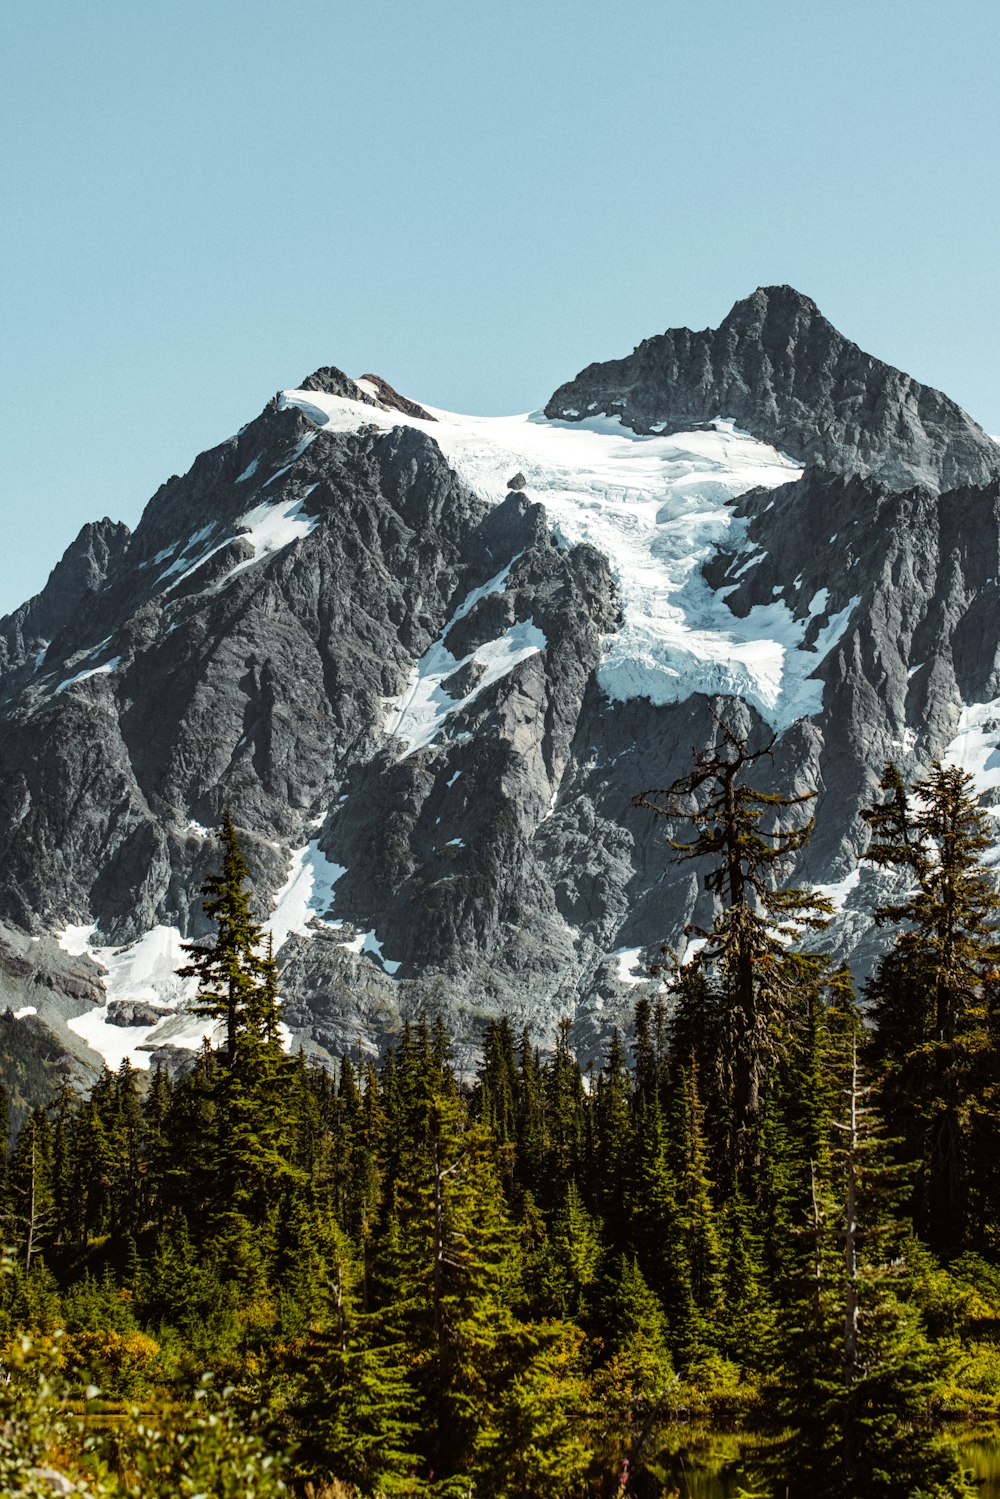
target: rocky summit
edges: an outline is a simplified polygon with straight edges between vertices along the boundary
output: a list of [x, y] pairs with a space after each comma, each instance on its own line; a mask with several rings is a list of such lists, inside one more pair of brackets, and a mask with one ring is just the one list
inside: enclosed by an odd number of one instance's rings
[[199, 888], [219, 859], [213, 831], [229, 807], [250, 864], [258, 913], [273, 933], [291, 1038], [319, 1057], [379, 1048], [417, 1011], [441, 1014], [470, 1058], [486, 1019], [504, 1011], [545, 1043], [566, 1015], [582, 1057], [599, 1054], [611, 1024], [625, 1024], [662, 943], [683, 949], [685, 923], [711, 915], [696, 868], [672, 864], [659, 827], [630, 803], [636, 791], [669, 784], [715, 736], [720, 714], [753, 738], [775, 737], [770, 789], [817, 791], [815, 835], [789, 876], [821, 886], [836, 904], [835, 945], [862, 973], [875, 951], [870, 914], [883, 878], [859, 861], [866, 839], [860, 817], [890, 756], [912, 775], [940, 756], [965, 766], [1000, 816], [1000, 447], [948, 398], [864, 353], [834, 330], [810, 300], [783, 286], [757, 290], [712, 331], [669, 330], [622, 359], [591, 365], [528, 417], [476, 418], [430, 409], [372, 374], [353, 380], [331, 365], [277, 395], [257, 418], [156, 491], [134, 532], [108, 519], [85, 526], [37, 596], [0, 622], [0, 820], [6, 856], [0, 869], [0, 982], [10, 1017], [48, 1058], [55, 1037], [75, 1071], [189, 1058], [206, 1029], [177, 970], [183, 941], [206, 931]]

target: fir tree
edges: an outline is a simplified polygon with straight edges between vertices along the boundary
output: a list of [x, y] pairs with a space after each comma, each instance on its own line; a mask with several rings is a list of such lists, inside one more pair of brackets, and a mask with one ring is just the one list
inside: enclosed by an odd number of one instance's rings
[[48, 1243], [56, 1222], [56, 1216], [52, 1185], [52, 1134], [50, 1122], [44, 1108], [38, 1107], [31, 1113], [20, 1131], [11, 1162], [9, 1190], [14, 1230], [20, 1245], [20, 1257], [26, 1276], [30, 1273], [33, 1263]]
[[935, 761], [928, 776], [907, 788], [893, 763], [886, 766], [881, 785], [887, 799], [862, 813], [873, 832], [866, 858], [903, 875], [911, 887], [908, 894], [877, 909], [876, 921], [900, 925], [892, 952], [882, 961], [868, 989], [875, 1022], [873, 1055], [886, 1072], [884, 1098], [890, 1126], [899, 1131], [909, 1154], [923, 1165], [917, 1211], [933, 1246], [953, 1250], [961, 1245], [966, 1234], [969, 1101], [980, 1076], [983, 1053], [993, 1051], [986, 1018], [986, 988], [1000, 964], [1000, 901], [982, 863], [992, 839], [986, 819], [971, 797], [972, 776]]
[[183, 948], [191, 957], [191, 962], [178, 970], [179, 976], [197, 976], [199, 987], [194, 1012], [220, 1021], [225, 1025], [227, 1062], [233, 1068], [241, 1044], [266, 1043], [276, 1032], [277, 1016], [273, 986], [273, 966], [259, 954], [264, 933], [251, 914], [250, 895], [247, 889], [248, 871], [231, 816], [227, 809], [219, 833], [223, 854], [221, 873], [210, 875], [203, 886], [205, 914], [216, 926], [215, 938], [208, 947], [199, 943], [183, 943]]
[[843, 1095], [824, 1160], [818, 1163], [811, 1225], [812, 1269], [800, 1300], [786, 1312], [786, 1370], [778, 1417], [792, 1433], [774, 1452], [775, 1492], [796, 1499], [911, 1499], [918, 1494], [940, 1499], [972, 1495], [951, 1448], [933, 1434], [932, 1401], [943, 1370], [913, 1312], [896, 1293], [902, 1267], [900, 1252], [906, 1225], [899, 1215], [901, 1171], [887, 1160], [881, 1126], [859, 1075], [856, 1038], [850, 1037], [837, 1068]]
[[[721, 1056], [725, 1090], [732, 1100], [733, 1137], [730, 1150], [734, 1159], [754, 1169], [759, 1162], [759, 1133], [765, 1088], [789, 1045], [790, 1004], [800, 972], [789, 957], [788, 942], [804, 929], [821, 927], [832, 908], [827, 900], [807, 891], [778, 884], [778, 875], [811, 834], [812, 818], [789, 828], [781, 825], [788, 813], [809, 803], [815, 792], [792, 797], [763, 792], [746, 783], [747, 771], [772, 754], [774, 739], [757, 750], [725, 723], [717, 719], [720, 743], [694, 754], [695, 767], [665, 789], [645, 791], [634, 798], [634, 803], [675, 824], [689, 822], [695, 835], [687, 841], [666, 837], [676, 860], [710, 861], [704, 886], [722, 905], [710, 930], [692, 926], [687, 931], [703, 944], [692, 961], [694, 970], [706, 972], [717, 984], [720, 1037], [702, 1040], [693, 1036], [693, 1050], [699, 1062]], [[769, 832], [760, 827], [765, 815], [775, 824]]]
[[463, 1105], [451, 1091], [438, 1090], [425, 1103], [426, 1133], [413, 1158], [404, 1162], [396, 1193], [396, 1207], [382, 1251], [379, 1269], [380, 1298], [395, 1305], [389, 1322], [410, 1350], [412, 1377], [417, 1388], [424, 1428], [424, 1451], [429, 1467], [438, 1475], [467, 1474], [472, 1464], [476, 1432], [491, 1416], [497, 1339], [511, 1320], [516, 1242], [504, 1205], [487, 1135], [465, 1119]]

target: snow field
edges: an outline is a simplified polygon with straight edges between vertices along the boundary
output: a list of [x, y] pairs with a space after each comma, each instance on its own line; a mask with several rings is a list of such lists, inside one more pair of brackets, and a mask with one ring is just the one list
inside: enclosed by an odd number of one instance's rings
[[[988, 702], [962, 706], [957, 732], [942, 757], [943, 763], [956, 765], [973, 776], [974, 794], [981, 799], [982, 809], [996, 824], [1000, 823], [1000, 798], [997, 794], [1000, 787], [1000, 697]], [[985, 862], [994, 866], [1000, 865], [1000, 839], [985, 854]]]
[[[349, 431], [371, 424], [387, 430], [402, 423], [424, 431], [437, 442], [451, 465], [479, 496], [497, 503], [505, 496], [507, 479], [518, 469], [525, 474], [529, 494], [544, 504], [557, 533], [566, 544], [590, 543], [608, 557], [621, 592], [624, 618], [620, 630], [606, 637], [597, 679], [609, 697], [620, 701], [644, 695], [657, 704], [681, 700], [696, 692], [737, 694], [749, 700], [777, 730], [820, 708], [823, 685], [812, 676], [818, 664], [843, 634], [856, 599], [822, 627], [814, 650], [798, 650], [811, 619], [826, 611], [825, 589], [817, 593], [805, 618], [797, 620], [783, 600], [755, 607], [745, 620], [733, 616], [725, 604], [726, 589], [713, 593], [701, 575], [701, 566], [721, 543], [739, 547], [744, 528], [727, 502], [756, 486], [771, 488], [798, 478], [803, 470], [790, 459], [720, 418], [713, 429], [669, 436], [637, 436], [614, 419], [596, 417], [577, 423], [549, 421], [537, 413], [504, 418], [471, 417], [429, 408], [437, 420], [429, 423], [322, 393], [289, 390], [280, 397], [329, 431]], [[424, 660], [416, 667], [412, 717], [394, 722], [394, 732], [416, 748], [436, 718], [431, 682], [441, 663]], [[731, 576], [729, 589], [757, 559], [750, 557]]]
[[[276, 897], [276, 905], [264, 927], [273, 934], [275, 951], [279, 951], [292, 933], [311, 936], [310, 923], [316, 922], [329, 930], [342, 931], [345, 923], [330, 916], [336, 882], [347, 872], [346, 867], [328, 860], [319, 847], [316, 839], [303, 848], [292, 852], [290, 874]], [[388, 974], [394, 975], [401, 964], [384, 957], [375, 929], [346, 939], [338, 945], [357, 954], [368, 953], [377, 957]]]

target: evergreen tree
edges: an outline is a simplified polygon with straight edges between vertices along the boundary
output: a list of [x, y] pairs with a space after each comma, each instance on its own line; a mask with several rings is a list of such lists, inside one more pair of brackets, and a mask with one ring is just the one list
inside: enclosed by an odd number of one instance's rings
[[50, 1122], [44, 1108], [38, 1106], [28, 1117], [20, 1132], [11, 1162], [9, 1190], [13, 1225], [20, 1249], [19, 1257], [26, 1275], [30, 1273], [34, 1261], [46, 1247], [55, 1226], [56, 1217], [52, 1183], [52, 1134]]
[[786, 1314], [786, 1367], [778, 1418], [792, 1433], [774, 1452], [775, 1492], [793, 1499], [911, 1499], [917, 1494], [935, 1499], [972, 1495], [952, 1449], [933, 1434], [931, 1403], [943, 1370], [914, 1313], [897, 1295], [905, 1221], [899, 1217], [900, 1168], [888, 1162], [880, 1123], [859, 1077], [856, 1041], [852, 1036], [838, 1067], [843, 1099], [823, 1162], [818, 1162], [811, 1227], [812, 1269], [798, 1302]]
[[609, 1235], [616, 1243], [625, 1243], [627, 1236], [624, 1201], [625, 1181], [625, 1165], [631, 1146], [631, 1105], [632, 1085], [619, 1032], [613, 1027], [605, 1063], [599, 1075], [593, 1105], [596, 1139], [594, 1188]]
[[[676, 825], [687, 821], [694, 832], [689, 841], [666, 837], [676, 860], [710, 861], [704, 884], [722, 906], [710, 930], [694, 926], [688, 929], [702, 944], [691, 965], [716, 982], [720, 1037], [692, 1037], [694, 1054], [700, 1063], [721, 1057], [725, 1091], [732, 1100], [732, 1158], [754, 1172], [760, 1161], [759, 1131], [766, 1087], [789, 1046], [790, 1009], [801, 966], [792, 962], [787, 944], [805, 929], [821, 927], [832, 908], [826, 898], [778, 883], [780, 872], [811, 835], [812, 818], [791, 827], [782, 825], [791, 810], [808, 804], [815, 792], [792, 797], [758, 791], [744, 779], [751, 768], [772, 753], [774, 739], [757, 750], [725, 723], [717, 719], [720, 743], [694, 754], [694, 768], [665, 789], [644, 791], [633, 802]], [[760, 825], [765, 815], [775, 824], [769, 832]]]
[[697, 1063], [682, 1072], [682, 1082], [678, 1100], [679, 1112], [677, 1135], [680, 1156], [677, 1173], [679, 1192], [679, 1224], [685, 1247], [691, 1296], [697, 1319], [697, 1334], [693, 1326], [689, 1334], [689, 1358], [698, 1351], [697, 1344], [714, 1344], [717, 1333], [716, 1323], [720, 1306], [722, 1256], [704, 1138], [704, 1118], [698, 1090]]
[[618, 1439], [616, 1467], [626, 1466], [633, 1475], [638, 1469], [651, 1434], [664, 1418], [667, 1401], [677, 1382], [670, 1355], [667, 1324], [660, 1302], [645, 1281], [635, 1258], [619, 1256], [605, 1282], [600, 1302], [601, 1362], [594, 1387], [608, 1422]]
[[519, 1049], [516, 1091], [516, 1167], [519, 1184], [523, 1190], [528, 1190], [536, 1201], [541, 1201], [544, 1190], [545, 1106], [540, 1061], [537, 1051], [533, 1048], [527, 1026], [522, 1031]]
[[227, 809], [219, 833], [223, 854], [221, 873], [210, 875], [202, 888], [205, 913], [217, 928], [211, 944], [185, 943], [182, 949], [192, 957], [190, 962], [178, 970], [180, 976], [196, 976], [200, 985], [194, 1012], [220, 1021], [225, 1025], [227, 1062], [231, 1068], [236, 1064], [240, 1044], [266, 1043], [276, 1031], [277, 1014], [272, 984], [272, 965], [260, 955], [264, 930], [251, 916], [250, 895], [246, 888], [248, 872], [231, 815]]
[[564, 1019], [558, 1023], [555, 1047], [543, 1070], [545, 1137], [544, 1178], [550, 1202], [559, 1202], [571, 1181], [576, 1177], [585, 1153], [586, 1129], [586, 1099], [582, 1075], [571, 1045], [571, 1021]]
[[517, 1081], [517, 1067], [513, 1031], [506, 1017], [489, 1023], [484, 1036], [483, 1057], [478, 1079], [475, 1115], [491, 1133], [498, 1144], [507, 1145], [514, 1140]]
[[982, 862], [992, 838], [986, 819], [971, 797], [972, 778], [960, 769], [934, 762], [930, 774], [907, 789], [895, 765], [887, 765], [881, 783], [887, 799], [862, 813], [873, 832], [866, 858], [905, 877], [910, 892], [877, 908], [876, 921], [899, 925], [893, 951], [881, 962], [868, 990], [876, 1026], [872, 1054], [885, 1071], [884, 1102], [891, 1129], [900, 1133], [908, 1155], [922, 1164], [916, 1209], [933, 1247], [953, 1250], [961, 1245], [967, 1230], [968, 1124], [970, 1099], [985, 1065], [993, 1071], [993, 1045], [986, 1022], [986, 988], [1000, 964], [1000, 901]]
[[473, 1463], [476, 1432], [492, 1417], [497, 1339], [511, 1321], [511, 1305], [516, 1284], [515, 1237], [506, 1213], [487, 1135], [466, 1120], [463, 1106], [453, 1092], [439, 1089], [425, 1101], [426, 1134], [397, 1183], [395, 1212], [381, 1250], [378, 1278], [383, 1305], [394, 1304], [390, 1322], [410, 1351], [412, 1376], [417, 1389], [424, 1433], [423, 1448], [429, 1469], [442, 1476], [468, 1474]]

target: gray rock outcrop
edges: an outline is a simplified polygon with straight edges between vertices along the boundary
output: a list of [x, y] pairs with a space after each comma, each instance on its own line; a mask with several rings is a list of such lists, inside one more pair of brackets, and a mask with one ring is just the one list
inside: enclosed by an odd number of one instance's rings
[[636, 433], [675, 433], [724, 417], [804, 463], [870, 476], [897, 490], [921, 484], [940, 491], [962, 484], [981, 484], [1000, 474], [1000, 447], [948, 397], [867, 354], [843, 336], [823, 316], [811, 300], [787, 286], [761, 288], [735, 306], [716, 330], [675, 329], [645, 340], [626, 358], [592, 364], [555, 392], [544, 409], [549, 418], [576, 421], [599, 413], [617, 417]]

